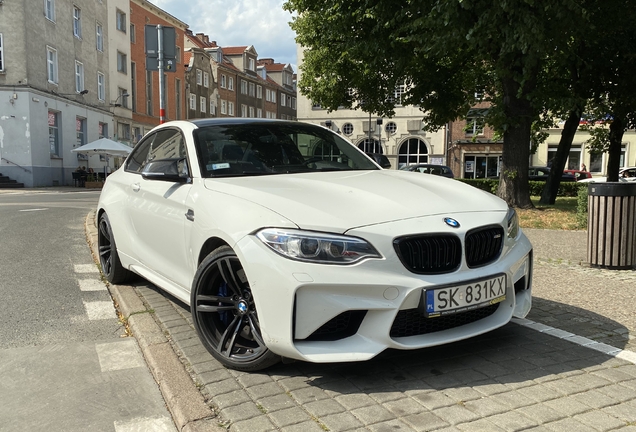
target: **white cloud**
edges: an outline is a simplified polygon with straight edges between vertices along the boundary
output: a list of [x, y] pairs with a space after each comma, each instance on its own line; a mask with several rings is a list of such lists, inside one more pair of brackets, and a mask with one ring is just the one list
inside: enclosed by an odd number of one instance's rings
[[271, 58], [280, 63], [291, 63], [296, 71], [296, 48], [294, 39], [295, 35], [289, 26], [292, 15], [281, 7], [285, 0], [191, 0], [186, 2], [182, 0], [151, 0], [160, 8], [187, 24], [193, 33], [205, 33], [220, 46], [246, 46], [253, 45], [260, 58]]

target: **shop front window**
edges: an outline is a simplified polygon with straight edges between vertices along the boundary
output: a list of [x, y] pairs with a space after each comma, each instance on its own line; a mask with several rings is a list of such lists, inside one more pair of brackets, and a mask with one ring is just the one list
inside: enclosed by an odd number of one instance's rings
[[398, 169], [402, 168], [403, 166], [421, 163], [428, 163], [428, 148], [425, 142], [418, 138], [410, 138], [402, 143], [399, 147], [398, 152]]

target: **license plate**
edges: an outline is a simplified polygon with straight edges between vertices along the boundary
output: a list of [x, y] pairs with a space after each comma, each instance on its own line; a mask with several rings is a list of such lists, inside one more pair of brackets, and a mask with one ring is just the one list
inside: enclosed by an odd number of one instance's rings
[[506, 274], [501, 274], [496, 276], [472, 281], [464, 284], [434, 289], [428, 289], [424, 291], [423, 299], [424, 313], [426, 317], [435, 317], [462, 312], [495, 304], [505, 300], [506, 296]]

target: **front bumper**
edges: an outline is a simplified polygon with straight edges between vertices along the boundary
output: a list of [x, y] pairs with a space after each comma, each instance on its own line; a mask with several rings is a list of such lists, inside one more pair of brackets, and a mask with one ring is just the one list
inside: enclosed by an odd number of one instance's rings
[[[448, 228], [436, 225], [439, 218], [420, 218], [416, 220], [404, 221], [356, 230], [347, 234], [366, 238], [385, 256], [380, 260], [367, 260], [357, 264], [344, 266], [314, 264], [290, 260], [275, 253], [254, 236], [246, 236], [234, 247], [246, 272], [255, 299], [264, 342], [274, 352], [285, 357], [314, 362], [334, 362], [368, 360], [386, 349], [416, 349], [443, 344], [464, 339], [484, 333], [505, 325], [513, 317], [525, 317], [531, 308], [532, 246], [524, 234], [505, 243], [500, 258], [492, 264], [471, 269], [464, 262], [459, 269], [450, 273], [434, 275], [417, 275], [406, 270], [393, 250], [387, 232], [400, 233], [422, 232], [422, 226], [429, 226], [440, 231]], [[417, 310], [424, 289], [487, 277], [501, 273], [506, 273], [506, 299], [496, 305], [444, 317], [426, 318]], [[470, 223], [465, 223], [465, 232], [475, 227], [495, 223], [502, 223], [500, 214], [480, 214]]]

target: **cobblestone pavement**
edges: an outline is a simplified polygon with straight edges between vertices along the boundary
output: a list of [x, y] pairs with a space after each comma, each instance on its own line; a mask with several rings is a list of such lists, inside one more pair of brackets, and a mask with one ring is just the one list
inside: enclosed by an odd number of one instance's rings
[[311, 364], [300, 362], [279, 365], [260, 373], [243, 373], [225, 369], [202, 346], [193, 328], [188, 307], [149, 285], [138, 285], [137, 291], [164, 331], [206, 400], [217, 412], [219, 421], [213, 430], [224, 427], [234, 432], [285, 431], [489, 431], [636, 431], [636, 327], [634, 273], [585, 268], [585, 233], [526, 230], [535, 247], [534, 307], [527, 320], [518, 320], [500, 329], [470, 340], [435, 348], [413, 351], [388, 351], [368, 362], [343, 364]]

